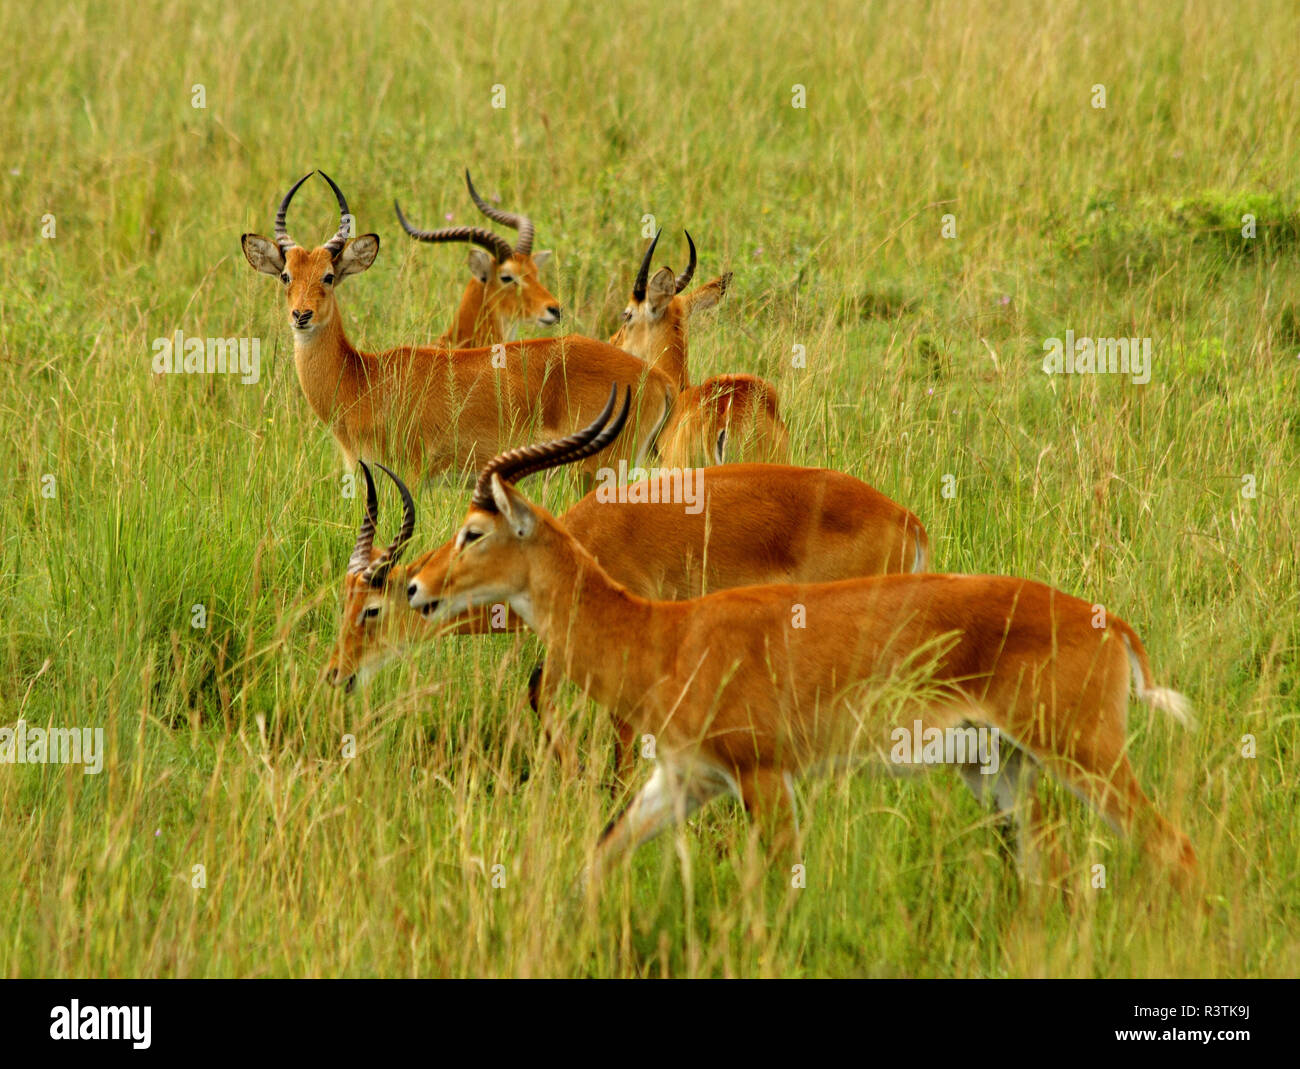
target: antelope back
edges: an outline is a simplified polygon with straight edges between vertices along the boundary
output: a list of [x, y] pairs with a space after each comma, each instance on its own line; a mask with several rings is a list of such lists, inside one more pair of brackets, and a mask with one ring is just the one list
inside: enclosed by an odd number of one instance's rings
[[[768, 583], [821, 582], [918, 570], [928, 557], [928, 537], [915, 515], [853, 476], [830, 470], [758, 464], [737, 464], [668, 472], [618, 491], [598, 487], [569, 509], [559, 521], [619, 584], [641, 597], [672, 601], [724, 589]], [[412, 576], [412, 583], [434, 596], [444, 585], [452, 543], [430, 554]]]

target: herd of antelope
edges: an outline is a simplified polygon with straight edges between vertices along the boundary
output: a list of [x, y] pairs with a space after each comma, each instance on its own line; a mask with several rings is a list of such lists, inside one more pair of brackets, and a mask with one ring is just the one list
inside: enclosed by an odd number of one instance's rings
[[[620, 328], [608, 343], [581, 335], [509, 341], [518, 324], [554, 325], [563, 311], [538, 274], [550, 253], [533, 251], [533, 221], [489, 205], [465, 174], [473, 204], [490, 220], [517, 233], [513, 243], [485, 226], [416, 229], [394, 203], [401, 228], [419, 243], [469, 243], [469, 279], [451, 325], [432, 345], [367, 353], [351, 345], [335, 292], [343, 280], [372, 266], [380, 248], [374, 232], [354, 237], [344, 192], [322, 172], [338, 203], [341, 226], [322, 246], [300, 247], [286, 229], [289, 204], [310, 173], [288, 189], [275, 216], [274, 240], [245, 233], [242, 247], [251, 266], [283, 283], [298, 377], [307, 401], [366, 480], [366, 507], [344, 580], [344, 616], [326, 677], [349, 691], [410, 644], [438, 636], [529, 628], [547, 649], [530, 682], [531, 697], [556, 756], [576, 768], [575, 746], [552, 717], [555, 689], [565, 679], [609, 711], [617, 731], [617, 781], [635, 792], [597, 843], [586, 878], [720, 794], [737, 796], [775, 851], [798, 843], [794, 779], [882, 757], [898, 726], [997, 728], [1002, 755], [996, 775], [960, 763], [962, 778], [1016, 838], [1022, 868], [1058, 882], [1067, 872], [1036, 794], [1036, 772], [1044, 767], [1185, 884], [1197, 862], [1189, 839], [1158, 813], [1136, 780], [1126, 752], [1128, 693], [1190, 725], [1183, 696], [1155, 684], [1143, 645], [1132, 627], [1112, 614], [1099, 627], [1093, 605], [1030, 579], [931, 573], [927, 532], [916, 516], [850, 474], [788, 465], [789, 440], [774, 385], [750, 375], [721, 375], [692, 385], [686, 356], [689, 318], [725, 296], [731, 273], [690, 290], [697, 257], [692, 239], [685, 271], [652, 270], [657, 234], [639, 266]], [[522, 495], [517, 485], [526, 475], [574, 464], [589, 480], [618, 461], [653, 462], [651, 479], [670, 480], [674, 469], [703, 463], [703, 508], [689, 508], [671, 494], [629, 493], [614, 502], [592, 490], [558, 519]], [[468, 512], [452, 540], [402, 564], [416, 528], [416, 506], [406, 482], [441, 473], [475, 480]], [[382, 469], [402, 498], [402, 520], [395, 540], [377, 549], [378, 499], [371, 466]], [[653, 738], [653, 770], [638, 778], [639, 745]]]

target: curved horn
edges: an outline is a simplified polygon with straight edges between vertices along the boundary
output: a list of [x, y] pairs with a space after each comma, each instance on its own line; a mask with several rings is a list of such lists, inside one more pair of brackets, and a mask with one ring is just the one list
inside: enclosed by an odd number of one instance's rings
[[626, 389], [622, 406], [617, 415], [610, 421], [617, 395], [617, 384], [613, 384], [604, 409], [591, 424], [567, 437], [540, 444], [519, 447], [497, 456], [485, 466], [477, 481], [471, 504], [481, 510], [495, 513], [497, 509], [491, 490], [491, 480], [494, 474], [505, 482], [513, 483], [531, 473], [571, 463], [597, 453], [615, 439], [624, 427], [630, 407], [631, 387]]
[[697, 262], [695, 245], [688, 231], [684, 231], [689, 247], [689, 262], [685, 271], [675, 277], [675, 293], [680, 294], [690, 282], [695, 271]]
[[382, 553], [370, 575], [370, 582], [377, 583], [397, 561], [413, 535], [415, 524], [415, 508], [411, 493], [402, 480], [381, 462], [374, 463], [394, 482], [402, 499], [403, 517], [399, 532], [395, 539]]
[[330, 251], [332, 258], [337, 258], [352, 235], [351, 230], [352, 216], [348, 207], [345, 196], [330, 176], [322, 171], [318, 171], [331, 187], [335, 195], [340, 211], [340, 224], [336, 234], [327, 241], [324, 247]]
[[493, 254], [499, 264], [503, 263], [513, 255], [514, 251], [508, 243], [498, 235], [484, 228], [467, 226], [443, 228], [436, 230], [421, 230], [414, 227], [408, 222], [401, 211], [399, 204], [395, 200], [394, 207], [399, 221], [405, 231], [412, 237], [419, 241], [435, 243], [446, 242], [467, 242], [480, 246]]
[[632, 294], [634, 299], [639, 302], [645, 299], [651, 262], [662, 230], [660, 229], [656, 233], [644, 256], [634, 283]]
[[313, 172], [309, 172], [297, 181], [284, 196], [276, 214], [274, 222], [274, 230], [276, 241], [282, 253], [297, 244], [287, 232], [286, 219], [288, 207], [295, 193]]
[[495, 208], [482, 199], [473, 185], [470, 173], [466, 168], [466, 179], [468, 190], [473, 201], [482, 214], [494, 221], [518, 230], [519, 236], [514, 250], [522, 255], [530, 255], [534, 237], [534, 225], [529, 217]]
[[[617, 437], [624, 425], [630, 405], [630, 387], [627, 387], [623, 405], [613, 423], [609, 424], [587, 443], [577, 445], [570, 451], [565, 453], [558, 463], [568, 465], [599, 452]], [[513, 468], [509, 474], [509, 481], [513, 483], [535, 472], [556, 466], [549, 457], [535, 459]], [[616, 387], [612, 387], [611, 396], [602, 412], [601, 416], [607, 419], [613, 402]], [[600, 416], [596, 422], [600, 422]]]
[[365, 572], [371, 564], [371, 554], [378, 516], [378, 506], [376, 490], [369, 468], [364, 461], [359, 461], [367, 485], [367, 496], [365, 514], [361, 523], [355, 545], [346, 570], [352, 574], [360, 574]]

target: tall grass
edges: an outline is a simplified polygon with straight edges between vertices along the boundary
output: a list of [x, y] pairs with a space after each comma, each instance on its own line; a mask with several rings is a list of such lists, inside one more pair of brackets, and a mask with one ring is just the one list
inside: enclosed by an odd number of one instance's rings
[[[814, 12], [767, 0], [696, 5], [349, 4], [77, 3], [28, 7], [0, 0], [5, 24], [29, 27], [0, 80], [0, 425], [10, 461], [0, 475], [0, 724], [104, 727], [110, 753], [99, 777], [74, 767], [0, 766], [0, 975], [215, 975], [1293, 975], [1300, 969], [1297, 783], [1300, 291], [1297, 269], [1298, 40], [1292, 5], [1025, 3], [826, 3]], [[806, 888], [761, 854], [735, 807], [719, 804], [639, 853], [591, 909], [570, 909], [569, 886], [612, 806], [598, 778], [611, 733], [601, 714], [567, 693], [570, 710], [591, 723], [588, 775], [567, 777], [545, 760], [523, 692], [536, 641], [464, 637], [428, 645], [350, 700], [320, 683], [358, 505], [344, 496], [338, 451], [299, 393], [280, 289], [243, 262], [240, 232], [268, 232], [277, 197], [313, 166], [340, 180], [359, 222], [384, 240], [375, 269], [339, 287], [352, 341], [369, 350], [431, 338], [445, 327], [466, 276], [463, 250], [412, 246], [393, 225], [393, 196], [426, 225], [475, 219], [459, 177], [468, 164], [482, 189], [535, 216], [570, 330], [608, 336], [636, 271], [644, 214], [665, 228], [662, 254], [680, 269], [682, 227], [700, 244], [702, 278], [734, 270], [730, 296], [692, 331], [693, 372], [756, 371], [779, 385], [799, 462], [850, 470], [920, 514], [940, 570], [1028, 575], [1103, 604], [1139, 629], [1161, 680], [1193, 697], [1204, 726], [1191, 737], [1135, 704], [1130, 753], [1148, 793], [1193, 837], [1208, 879], [1205, 910], [1151, 896], [1136, 852], [1070, 798], [1056, 798], [1079, 873], [1106, 865], [1107, 887], [1077, 895], [1073, 910], [1015, 879], [990, 824], [953, 776], [810, 782]], [[150, 373], [151, 342], [173, 332], [263, 338], [260, 382]], [[1042, 374], [1043, 339], [1064, 334], [1153, 338], [1152, 382]], [[433, 482], [418, 489], [424, 545], [448, 538], [468, 501], [462, 486]], [[301, 241], [324, 239], [337, 222], [326, 187], [313, 181], [297, 196], [290, 225]], [[557, 510], [576, 496], [560, 478], [544, 494]]]

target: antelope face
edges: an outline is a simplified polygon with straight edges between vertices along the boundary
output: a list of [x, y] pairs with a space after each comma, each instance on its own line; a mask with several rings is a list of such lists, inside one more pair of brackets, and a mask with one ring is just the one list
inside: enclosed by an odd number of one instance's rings
[[386, 659], [396, 654], [418, 623], [418, 618], [404, 604], [405, 570], [396, 568], [398, 559], [413, 535], [415, 523], [415, 507], [409, 488], [383, 464], [375, 463], [394, 483], [401, 497], [403, 513], [401, 528], [395, 540], [384, 549], [375, 548], [374, 542], [379, 511], [376, 488], [368, 466], [363, 460], [360, 466], [365, 479], [366, 495], [365, 511], [348, 564], [344, 582], [344, 611], [335, 648], [323, 675], [331, 684], [352, 691], [358, 678], [364, 683]]
[[385, 577], [378, 588], [358, 574], [349, 574], [345, 577], [343, 614], [334, 651], [325, 669], [325, 678], [331, 685], [343, 687], [350, 694], [359, 682], [364, 685], [383, 664], [398, 653], [419, 620], [410, 610], [403, 595], [406, 579], [404, 574]]
[[540, 282], [539, 269], [551, 256], [549, 250], [527, 255], [516, 250], [503, 262], [499, 262], [485, 250], [475, 248], [470, 251], [468, 258], [471, 273], [485, 288], [484, 303], [500, 316], [503, 324], [526, 323], [548, 326], [558, 323], [563, 315], [557, 298]]
[[275, 244], [257, 235], [247, 234], [243, 238], [244, 252], [251, 265], [260, 272], [276, 275], [284, 286], [289, 322], [297, 340], [308, 341], [331, 324], [336, 314], [335, 288], [342, 279], [365, 270], [373, 263], [378, 251], [378, 237], [372, 233], [350, 242], [337, 258], [324, 246], [309, 250], [294, 245], [281, 253]]
[[531, 505], [509, 486], [493, 476], [493, 496], [498, 512], [472, 507], [452, 543], [431, 555], [412, 575], [405, 592], [411, 606], [433, 622], [458, 616], [474, 607], [506, 602], [528, 623], [529, 555], [541, 527]]
[[406, 219], [397, 201], [394, 206], [401, 227], [415, 240], [428, 243], [468, 242], [475, 246], [469, 253], [468, 262], [473, 277], [485, 287], [483, 306], [498, 316], [504, 330], [519, 322], [532, 322], [545, 327], [557, 323], [562, 313], [557, 298], [540, 283], [539, 268], [552, 256], [549, 251], [532, 252], [535, 228], [529, 216], [495, 207], [478, 194], [467, 169], [465, 176], [468, 192], [478, 210], [489, 219], [516, 230], [519, 236], [513, 245], [491, 229], [465, 225], [428, 230], [415, 227]]
[[613, 415], [619, 387], [613, 383], [605, 407], [592, 424], [565, 438], [537, 445], [519, 447], [497, 456], [479, 473], [467, 517], [449, 549], [436, 552], [416, 569], [406, 592], [412, 607], [435, 619], [447, 619], [475, 607], [504, 601], [525, 623], [537, 630], [531, 595], [535, 586], [545, 592], [554, 581], [552, 554], [568, 536], [548, 512], [529, 503], [509, 482], [513, 477], [569, 464], [595, 454], [615, 440], [625, 424], [631, 404], [631, 389], [626, 387], [620, 411]]
[[242, 247], [247, 260], [256, 271], [278, 277], [285, 289], [290, 324], [298, 341], [308, 341], [331, 324], [336, 314], [334, 289], [342, 279], [368, 269], [374, 262], [379, 246], [377, 234], [367, 234], [349, 242], [353, 220], [341, 190], [322, 172], [336, 195], [341, 215], [339, 230], [324, 245], [310, 249], [300, 246], [289, 236], [286, 225], [287, 209], [294, 194], [310, 174], [299, 180], [283, 198], [275, 219], [275, 241], [248, 232], [242, 236]]

